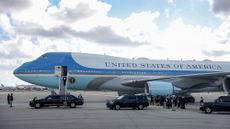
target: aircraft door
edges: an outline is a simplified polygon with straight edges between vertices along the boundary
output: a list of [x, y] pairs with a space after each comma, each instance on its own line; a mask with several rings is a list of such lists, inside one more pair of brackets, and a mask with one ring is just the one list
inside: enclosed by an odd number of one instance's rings
[[65, 95], [67, 91], [67, 83], [68, 79], [67, 74], [68, 76], [68, 71], [67, 66], [55, 66], [55, 75], [58, 76], [59, 76], [59, 94], [61, 95]]

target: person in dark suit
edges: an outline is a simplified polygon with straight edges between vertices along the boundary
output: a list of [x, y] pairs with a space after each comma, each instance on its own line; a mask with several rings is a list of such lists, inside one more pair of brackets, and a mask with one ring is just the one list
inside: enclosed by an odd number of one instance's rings
[[200, 106], [203, 106], [204, 102], [204, 100], [202, 96], [200, 99]]
[[185, 98], [186, 97], [182, 96], [181, 101], [181, 109], [185, 109]]
[[10, 107], [13, 107], [12, 102], [13, 104], [14, 96], [13, 98], [13, 93], [11, 93], [10, 98]]
[[7, 98], [7, 102], [9, 106], [10, 104], [10, 97], [11, 97], [9, 93], [8, 93]]

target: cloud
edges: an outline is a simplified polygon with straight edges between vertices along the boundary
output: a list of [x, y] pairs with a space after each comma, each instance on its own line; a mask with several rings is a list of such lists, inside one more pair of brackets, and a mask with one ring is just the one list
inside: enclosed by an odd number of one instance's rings
[[32, 24], [25, 25], [20, 27], [19, 27], [16, 29], [19, 33], [32, 36], [40, 36], [48, 38], [60, 39], [71, 38], [81, 38], [88, 41], [99, 44], [109, 45], [116, 46], [137, 46], [147, 44], [147, 42], [142, 42], [132, 41], [129, 37], [125, 37], [117, 34], [109, 27], [107, 27], [99, 26], [88, 31], [76, 31], [72, 29], [67, 26], [60, 26], [49, 29], [45, 29], [40, 26]]
[[212, 9], [212, 10], [214, 13], [226, 16], [229, 16], [230, 14], [230, 1], [228, 0], [212, 0], [210, 1]]
[[7, 12], [18, 11], [23, 10], [27, 8], [31, 5], [31, 1], [29, 0], [1, 0], [0, 3], [0, 13], [3, 12]]
[[168, 0], [169, 3], [174, 3], [174, 0]]
[[0, 58], [1, 60], [10, 59], [10, 60], [15, 59], [27, 58], [31, 58], [32, 57], [29, 53], [25, 53], [27, 52], [21, 50], [20, 47], [17, 46], [23, 45], [22, 44], [20, 40], [15, 43], [11, 41], [2, 41], [2, 42], [0, 41], [1, 46], [0, 47]]
[[230, 55], [230, 51], [217, 50], [209, 51], [205, 51], [204, 49], [203, 54], [207, 55], [205, 56], [214, 57], [219, 57], [227, 55]]
[[229, 40], [226, 39], [224, 40], [225, 39], [219, 41], [220, 44], [225, 44], [229, 43]]
[[30, 23], [29, 23], [16, 27], [15, 31], [16, 30], [17, 33], [18, 31], [18, 33], [30, 36], [36, 36], [40, 37], [39, 36], [43, 37], [59, 39], [62, 38], [67, 38], [68, 34], [69, 28], [65, 26], [61, 26], [48, 29], [43, 28], [42, 26]]
[[218, 43], [226, 45], [230, 43], [229, 40], [230, 42], [230, 19], [225, 19], [220, 25], [218, 29], [217, 38], [218, 36], [218, 42], [217, 40]]
[[55, 17], [58, 19], [65, 20], [63, 21], [70, 22], [75, 22], [75, 21], [83, 19], [89, 17], [95, 13], [96, 12], [92, 9], [91, 9], [89, 5], [84, 3], [79, 3], [79, 4], [74, 7], [76, 8], [65, 8], [58, 12], [54, 14], [54, 18]]
[[87, 40], [99, 43], [108, 45], [121, 46], [135, 46], [144, 45], [148, 43], [146, 42], [142, 42], [132, 41], [129, 37], [125, 37], [117, 34], [109, 27], [104, 27], [101, 26], [97, 27], [88, 32], [74, 32], [74, 35], [79, 37], [84, 38]]

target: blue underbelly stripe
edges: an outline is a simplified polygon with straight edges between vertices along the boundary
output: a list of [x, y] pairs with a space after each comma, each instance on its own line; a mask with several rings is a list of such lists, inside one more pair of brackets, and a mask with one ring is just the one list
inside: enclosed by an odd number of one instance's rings
[[[22, 75], [17, 77], [21, 78], [19, 79], [25, 80], [30, 83], [38, 85], [45, 86], [49, 88], [55, 89], [59, 88], [59, 77], [55, 76], [24, 76]], [[98, 77], [88, 76], [79, 76], [81, 77], [75, 76], [77, 77], [73, 77], [75, 78], [75, 82], [73, 83], [67, 82], [68, 89], [79, 90], [85, 90], [90, 82], [96, 78]]]

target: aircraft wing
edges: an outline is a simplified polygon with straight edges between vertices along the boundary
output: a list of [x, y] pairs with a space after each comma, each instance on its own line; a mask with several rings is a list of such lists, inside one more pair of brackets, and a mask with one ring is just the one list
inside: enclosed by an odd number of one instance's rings
[[186, 89], [195, 87], [197, 88], [201, 88], [209, 86], [218, 86], [222, 84], [222, 80], [225, 76], [230, 75], [230, 72], [213, 72], [215, 73], [211, 73], [193, 74], [185, 75], [169, 76], [149, 78], [134, 79], [130, 79], [122, 81], [121, 84], [125, 85], [126, 86], [140, 88], [144, 88], [146, 82], [151, 81], [165, 81], [170, 82], [174, 85], [181, 88]]

